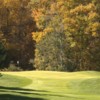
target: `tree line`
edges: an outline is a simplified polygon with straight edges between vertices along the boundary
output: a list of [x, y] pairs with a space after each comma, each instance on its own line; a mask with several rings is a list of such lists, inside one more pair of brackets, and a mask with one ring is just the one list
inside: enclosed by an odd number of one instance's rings
[[33, 11], [34, 18], [38, 27], [40, 31], [36, 32], [33, 32], [33, 38], [36, 42], [35, 59], [35, 66], [37, 69], [44, 70], [53, 70], [68, 71], [87, 70], [100, 70], [100, 9], [100, 4], [99, 0], [48, 0], [40, 0], [37, 4], [37, 1], [34, 6], [35, 7]]
[[[37, 0], [33, 2], [30, 1], [32, 0], [1, 0], [0, 3], [0, 68], [3, 68], [7, 66], [11, 61], [18, 66], [25, 70], [37, 69], [38, 70], [69, 71], [93, 70], [100, 70], [100, 16], [100, 4], [99, 0]], [[17, 61], [19, 61], [19, 65], [17, 65]], [[30, 66], [30, 61], [32, 64], [32, 66]], [[31, 61], [31, 59], [33, 60], [35, 61]]]
[[[32, 40], [32, 36], [31, 32], [36, 31], [36, 26], [35, 22], [32, 17], [31, 14], [32, 11], [31, 7], [30, 0], [0, 0], [0, 42], [3, 46], [5, 50], [4, 49], [5, 53], [4, 54], [1, 52], [4, 52], [1, 50], [0, 52], [0, 61], [2, 61], [2, 63], [0, 63], [0, 68], [4, 68], [8, 66], [9, 66], [10, 62], [15, 64], [16, 66], [18, 61], [19, 63], [18, 67], [19, 66], [23, 69], [33, 69], [33, 66], [30, 66], [29, 68], [29, 60], [34, 58], [34, 50], [35, 46], [34, 45], [35, 41]], [[2, 45], [0, 48], [2, 49]], [[2, 58], [2, 54], [4, 56]], [[4, 57], [5, 54], [6, 56], [5, 58], [5, 55]]]

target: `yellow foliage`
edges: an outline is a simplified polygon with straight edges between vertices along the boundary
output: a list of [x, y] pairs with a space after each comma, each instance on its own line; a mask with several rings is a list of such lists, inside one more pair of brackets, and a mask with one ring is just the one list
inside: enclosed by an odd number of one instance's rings
[[38, 22], [41, 16], [43, 16], [43, 12], [42, 14], [41, 9], [37, 10], [33, 10], [33, 16], [35, 21]]
[[53, 32], [54, 29], [49, 27], [48, 26], [45, 30], [44, 28], [44, 32], [47, 33]]
[[45, 35], [44, 32], [34, 32], [32, 33], [33, 39], [37, 42], [39, 42], [44, 35]]
[[53, 13], [54, 12], [56, 7], [56, 4], [54, 2], [52, 5], [51, 3], [50, 9]]
[[32, 33], [33, 35], [33, 39], [37, 42], [39, 42], [46, 34], [46, 32], [34, 32]]
[[98, 22], [96, 22], [92, 24], [92, 30], [93, 32], [98, 30], [100, 27], [100, 23]]
[[87, 5], [86, 6], [81, 4], [73, 9], [70, 10], [70, 13], [73, 14], [84, 13], [82, 14], [87, 13], [90, 11], [94, 10], [95, 8], [94, 4], [91, 3]]
[[63, 6], [64, 4], [64, 2], [63, 1], [59, 1], [58, 3], [57, 1], [57, 8], [59, 8]]
[[[60, 33], [61, 31], [61, 34], [64, 33], [65, 38], [62, 39], [65, 39], [66, 43], [64, 42], [67, 47], [67, 41], [70, 49], [74, 49], [74, 52], [81, 52], [80, 50], [84, 50], [82, 51], [83, 55], [82, 53], [83, 56], [86, 50], [88, 52], [86, 48], [90, 48], [88, 44], [90, 40], [92, 43], [92, 37], [100, 36], [99, 35], [100, 27], [100, 23], [98, 20], [100, 16], [97, 9], [98, 9], [95, 3], [93, 1], [95, 0], [84, 0], [84, 2], [81, 0], [73, 0], [39, 0], [39, 6], [33, 11], [33, 15], [40, 32], [34, 32], [33, 34], [33, 38], [37, 43], [37, 44], [41, 46], [41, 43], [40, 43], [47, 34], [52, 32], [55, 33]], [[36, 54], [35, 61], [36, 65], [41, 67], [41, 61], [43, 64], [44, 59], [39, 50], [36, 50]], [[54, 52], [55, 52], [56, 49], [55, 48], [51, 50]], [[75, 56], [75, 61], [77, 57], [78, 58], [76, 55], [78, 54], [76, 53]], [[48, 63], [47, 67], [48, 69], [50, 65]], [[39, 49], [38, 46], [37, 48]], [[49, 57], [51, 60], [50, 56]], [[53, 41], [52, 39], [51, 41]]]
[[76, 24], [76, 21], [74, 19], [70, 18], [66, 17], [68, 18], [63, 19], [63, 23], [65, 23]]
[[100, 17], [99, 16], [96, 12], [91, 11], [88, 15], [88, 20], [93, 20]]
[[95, 10], [95, 5], [93, 3], [90, 3], [84, 7], [89, 11], [92, 10]]
[[[55, 27], [60, 23], [62, 23], [65, 31], [69, 32], [70, 34], [74, 33], [78, 33], [78, 30], [80, 30], [82, 24], [84, 28], [83, 30], [84, 34], [88, 34], [92, 33], [92, 36], [96, 35], [97, 33], [98, 28], [100, 28], [100, 24], [97, 22], [92, 22], [95, 20], [98, 18], [99, 18], [99, 16], [95, 11], [96, 8], [94, 3], [92, 2], [90, 3], [86, 2], [88, 3], [84, 5], [83, 3], [78, 3], [80, 4], [72, 7], [71, 4], [74, 5], [75, 2], [71, 0], [66, 0], [68, 1], [63, 0], [59, 0], [51, 1], [50, 2], [47, 0], [43, 0], [43, 1], [41, 0], [41, 3], [43, 4], [39, 4], [43, 6], [38, 7], [40, 8], [34, 10], [33, 13], [34, 18], [37, 24], [38, 28], [42, 27], [42, 25], [46, 25], [42, 23], [46, 23], [46, 18], [50, 15], [46, 15], [48, 14], [52, 15], [50, 16], [53, 21], [53, 23], [52, 22], [50, 23], [49, 24], [49, 26], [47, 26], [40, 32], [36, 32], [33, 34], [33, 38], [37, 41], [35, 42], [39, 42], [46, 34], [54, 31], [54, 27], [53, 29], [52, 27], [53, 24], [54, 22]], [[48, 9], [46, 9], [46, 4], [50, 4], [49, 5]], [[52, 16], [56, 11], [57, 15], [52, 17]], [[61, 16], [61, 19], [59, 23], [58, 20], [60, 18]], [[42, 18], [43, 16], [44, 20], [42, 20]], [[84, 25], [87, 23], [87, 26]], [[45, 6], [44, 4], [45, 2]], [[51, 24], [52, 24], [52, 25], [50, 25]]]
[[92, 36], [96, 37], [97, 35], [97, 33], [96, 32], [92, 32]]
[[71, 46], [69, 47], [73, 47], [72, 48], [76, 46], [76, 42], [71, 43]]

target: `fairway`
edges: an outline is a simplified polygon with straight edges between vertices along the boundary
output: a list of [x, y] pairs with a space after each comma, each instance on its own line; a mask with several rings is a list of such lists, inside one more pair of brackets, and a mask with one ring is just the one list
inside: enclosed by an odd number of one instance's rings
[[100, 72], [91, 71], [73, 72], [74, 73], [66, 72], [61, 72], [43, 71], [24, 71], [22, 72], [1, 72], [2, 76], [0, 76], [0, 100], [100, 100]]

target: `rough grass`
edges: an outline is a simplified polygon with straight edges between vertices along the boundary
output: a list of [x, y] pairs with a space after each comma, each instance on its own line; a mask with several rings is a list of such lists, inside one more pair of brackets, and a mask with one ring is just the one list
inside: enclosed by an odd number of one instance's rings
[[[81, 72], [76, 72], [72, 73], [66, 72], [57, 72], [39, 71], [28, 71], [24, 72], [4, 72], [2, 77], [0, 77], [0, 100], [100, 100], [100, 72], [91, 71]], [[31, 82], [32, 80], [32, 84]], [[9, 86], [8, 84], [9, 82]]]

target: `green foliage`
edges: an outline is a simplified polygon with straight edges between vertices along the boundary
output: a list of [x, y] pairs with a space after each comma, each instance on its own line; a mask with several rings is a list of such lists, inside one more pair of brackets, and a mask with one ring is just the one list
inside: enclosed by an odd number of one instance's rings
[[7, 68], [3, 70], [5, 71], [22, 71], [22, 69], [14, 65], [11, 65]]
[[[61, 26], [57, 26], [56, 24], [56, 28], [60, 28], [58, 29], [60, 30], [56, 31], [55, 27], [53, 29], [53, 26], [51, 26], [54, 31], [55, 29], [55, 31], [51, 32], [48, 32], [46, 36], [45, 35], [41, 41], [37, 43], [36, 48], [38, 51], [39, 49], [38, 55], [36, 55], [35, 60], [35, 66], [37, 69], [44, 70], [53, 70], [57, 71], [55, 70], [63, 71], [67, 70], [67, 62], [68, 64], [66, 57], [67, 48], [65, 44], [66, 44], [65, 34], [63, 34], [62, 30], [63, 31], [60, 27]], [[38, 58], [38, 62], [37, 60]]]

